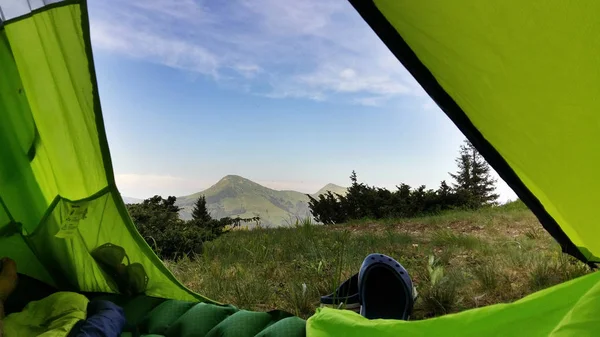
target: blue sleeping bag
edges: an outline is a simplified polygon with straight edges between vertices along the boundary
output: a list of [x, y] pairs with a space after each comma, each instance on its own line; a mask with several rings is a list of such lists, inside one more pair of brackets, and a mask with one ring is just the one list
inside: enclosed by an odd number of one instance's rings
[[87, 319], [79, 322], [74, 326], [68, 337], [119, 337], [126, 324], [126, 320], [123, 309], [119, 306], [109, 301], [103, 300], [93, 300], [88, 303], [87, 310]]

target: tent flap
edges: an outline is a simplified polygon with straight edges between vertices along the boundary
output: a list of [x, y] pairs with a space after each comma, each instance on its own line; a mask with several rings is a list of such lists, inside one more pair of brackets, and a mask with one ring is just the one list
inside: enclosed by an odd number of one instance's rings
[[596, 56], [600, 48], [600, 22], [594, 16], [600, 9], [600, 2], [579, 2], [567, 5], [562, 1], [505, 1], [498, 3], [465, 0], [446, 2], [419, 2], [404, 0], [349, 1], [434, 100], [537, 216], [544, 227], [561, 245], [564, 251], [586, 262], [597, 262], [600, 255], [599, 226], [594, 211], [600, 199], [596, 192], [600, 187], [600, 181], [595, 176], [595, 169], [600, 163], [600, 101], [595, 98], [600, 82], [600, 60]]
[[100, 107], [92, 56], [86, 1], [0, 1], [1, 20], [0, 25], [0, 139], [0, 255], [15, 258], [21, 272], [64, 290], [91, 292], [117, 292], [121, 290], [90, 254], [97, 248], [108, 243], [124, 248], [127, 255], [123, 261], [124, 265], [134, 265], [147, 276], [146, 295], [180, 300], [209, 301], [184, 287], [165, 266], [139, 234], [129, 216], [115, 184]]

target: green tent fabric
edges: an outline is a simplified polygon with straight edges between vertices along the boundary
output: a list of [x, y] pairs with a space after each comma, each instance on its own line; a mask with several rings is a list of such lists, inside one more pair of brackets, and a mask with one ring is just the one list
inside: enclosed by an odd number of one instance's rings
[[[600, 183], [595, 177], [596, 167], [600, 161], [600, 102], [595, 97], [600, 85], [600, 60], [597, 56], [600, 36], [600, 24], [595, 15], [600, 9], [600, 3], [593, 1], [472, 1], [349, 0], [357, 11], [441, 108], [536, 215], [546, 230], [561, 244], [563, 251], [591, 264], [600, 261], [600, 226], [594, 213], [600, 197], [596, 192]], [[353, 313], [339, 310], [321, 309], [307, 321], [307, 336], [441, 336], [594, 336], [600, 327], [600, 273], [597, 272], [531, 295], [515, 303], [496, 305], [422, 321], [367, 320]]]
[[600, 189], [600, 181], [596, 177], [596, 168], [600, 160], [600, 117], [598, 113], [600, 102], [595, 97], [600, 86], [600, 60], [597, 56], [600, 36], [600, 23], [593, 13], [600, 11], [600, 3], [593, 1], [564, 2], [559, 0], [503, 1], [499, 2], [466, 0], [451, 1], [351, 0], [352, 4], [388, 47], [525, 203], [533, 210], [543, 225], [562, 246], [564, 251], [586, 262], [600, 262], [600, 241], [596, 239], [600, 231], [594, 211], [600, 199], [596, 191]]
[[[7, 301], [7, 312], [14, 312], [6, 318], [7, 334], [18, 336], [44, 335], [64, 336], [77, 321], [85, 317], [87, 298], [111, 300], [124, 308], [128, 323], [124, 336], [305, 336], [305, 321], [281, 311], [251, 312], [219, 304], [187, 289], [172, 275], [139, 234], [129, 216], [115, 184], [102, 118], [90, 43], [88, 17], [85, 1], [0, 1], [0, 256], [8, 256], [16, 260], [23, 277], [17, 290]], [[117, 273], [122, 262], [126, 274]], [[39, 281], [44, 282], [48, 287], [39, 286]]]
[[0, 1], [0, 11], [4, 20], [0, 25], [0, 213], [0, 256], [9, 256], [16, 260], [21, 272], [64, 290], [92, 292], [115, 292], [114, 287], [91, 255], [93, 250], [107, 243], [123, 247], [131, 264], [141, 265], [148, 278], [145, 293], [150, 296], [196, 301], [207, 301], [207, 299], [186, 289], [168, 270], [139, 235], [130, 219], [115, 184], [101, 113], [90, 43], [87, 9], [84, 1], [55, 1], [32, 11], [28, 1]]

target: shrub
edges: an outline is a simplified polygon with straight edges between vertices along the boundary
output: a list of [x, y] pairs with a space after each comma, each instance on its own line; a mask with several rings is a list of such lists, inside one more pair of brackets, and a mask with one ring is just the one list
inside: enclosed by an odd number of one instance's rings
[[344, 223], [350, 220], [364, 219], [405, 218], [436, 214], [442, 211], [454, 209], [471, 207], [471, 202], [462, 190], [455, 190], [451, 188], [443, 180], [438, 190], [427, 189], [424, 185], [412, 189], [408, 184], [400, 184], [395, 192], [385, 189], [367, 185], [362, 183], [358, 183], [356, 174], [354, 171], [351, 176], [352, 185], [348, 189], [346, 195], [335, 194], [329, 191], [316, 197], [308, 195], [310, 211], [316, 221], [327, 225]]
[[586, 274], [590, 270], [587, 266], [571, 257], [559, 253], [559, 255], [552, 257], [540, 257], [534, 260], [531, 268], [529, 284], [531, 290], [535, 291], [546, 288], [551, 286]]
[[452, 188], [443, 180], [437, 190], [428, 189], [423, 185], [413, 189], [408, 184], [401, 184], [393, 191], [364, 184], [358, 182], [357, 174], [353, 171], [350, 177], [351, 184], [345, 195], [335, 194], [328, 192], [315, 198], [308, 194], [310, 211], [316, 221], [325, 224], [337, 224], [359, 219], [405, 218], [436, 214], [442, 211], [459, 208], [475, 209], [480, 207], [496, 205], [498, 194], [494, 193], [496, 180], [491, 176], [491, 168], [470, 142], [466, 141], [460, 148], [460, 153], [456, 160], [458, 171], [450, 174], [455, 181]]
[[427, 267], [429, 282], [420, 296], [420, 305], [423, 311], [425, 317], [431, 317], [446, 314], [456, 310], [460, 301], [458, 289], [462, 279], [460, 275], [455, 272], [445, 273], [444, 269], [434, 257], [430, 255]]
[[175, 205], [176, 198], [172, 196], [165, 199], [159, 196], [155, 196], [137, 204], [131, 204], [127, 205], [130, 215], [140, 234], [162, 259], [175, 259], [185, 256], [193, 256], [202, 252], [204, 242], [212, 241], [232, 228], [239, 226], [241, 222], [254, 221], [259, 222], [259, 218], [244, 219], [240, 218], [233, 218], [212, 219], [207, 212], [204, 197], [200, 197], [195, 207], [194, 219], [186, 221], [179, 218], [179, 207]]
[[488, 261], [484, 261], [473, 269], [473, 273], [475, 277], [479, 283], [481, 289], [485, 291], [494, 291], [498, 287], [500, 282], [499, 280], [500, 276], [497, 268]]

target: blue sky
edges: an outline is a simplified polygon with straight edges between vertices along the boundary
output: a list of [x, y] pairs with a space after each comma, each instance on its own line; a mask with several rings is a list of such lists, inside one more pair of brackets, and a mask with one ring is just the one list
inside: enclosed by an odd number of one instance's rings
[[[356, 170], [360, 180], [372, 185], [392, 188], [401, 182], [435, 188], [455, 170], [454, 160], [463, 137], [346, 1], [340, 0], [309, 0], [305, 1], [255, 0], [210, 1], [200, 0], [90, 0], [91, 34], [104, 117], [118, 186], [123, 195], [142, 198], [154, 195], [186, 195], [208, 187], [227, 174], [238, 174], [273, 188], [313, 192], [330, 182], [346, 186], [351, 170]], [[498, 188], [503, 200], [514, 197], [514, 193], [500, 180]]]

